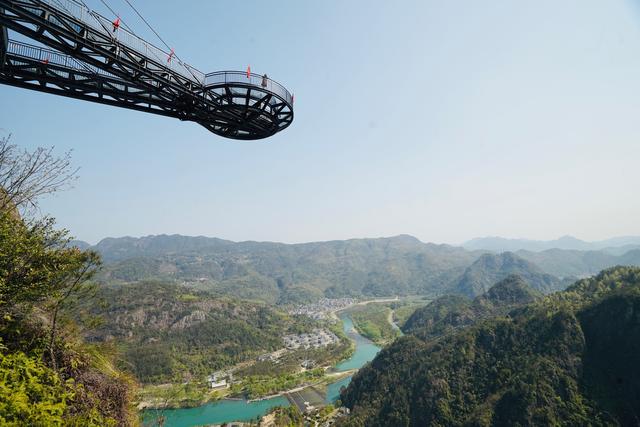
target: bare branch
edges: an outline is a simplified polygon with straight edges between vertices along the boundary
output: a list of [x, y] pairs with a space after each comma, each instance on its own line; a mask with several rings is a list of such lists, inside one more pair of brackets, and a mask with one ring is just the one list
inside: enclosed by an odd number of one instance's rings
[[31, 152], [27, 150], [22, 150], [10, 142], [11, 135], [0, 138], [0, 191], [0, 209], [17, 208], [23, 211], [38, 208], [39, 197], [70, 188], [72, 184], [77, 178], [78, 169], [72, 168], [70, 150], [58, 158], [54, 153], [54, 147], [46, 148], [40, 147]]

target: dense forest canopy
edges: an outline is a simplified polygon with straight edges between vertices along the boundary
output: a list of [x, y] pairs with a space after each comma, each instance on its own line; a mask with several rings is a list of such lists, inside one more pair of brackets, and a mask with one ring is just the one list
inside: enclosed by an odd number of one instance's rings
[[[640, 347], [640, 268], [619, 267], [604, 271], [594, 278], [579, 281], [564, 291], [553, 294], [494, 317], [482, 318], [442, 335], [420, 334], [420, 324], [408, 335], [382, 351], [371, 364], [360, 371], [342, 396], [343, 403], [353, 409], [353, 416], [340, 424], [357, 426], [488, 425], [636, 425], [640, 411]], [[432, 306], [430, 316], [438, 316]], [[463, 310], [470, 306], [465, 301]]]
[[472, 300], [461, 296], [449, 295], [438, 298], [426, 306], [417, 310], [411, 315], [402, 328], [405, 333], [410, 333], [423, 338], [433, 338], [452, 331], [457, 328], [467, 326], [484, 318], [506, 313], [515, 307], [532, 302], [543, 295], [530, 287], [526, 281], [517, 275], [511, 275], [490, 288], [486, 293], [479, 296]]

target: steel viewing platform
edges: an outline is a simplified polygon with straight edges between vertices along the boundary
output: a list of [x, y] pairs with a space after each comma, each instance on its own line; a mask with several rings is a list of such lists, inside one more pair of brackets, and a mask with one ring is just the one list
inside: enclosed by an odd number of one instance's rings
[[[205, 74], [175, 57], [173, 51], [167, 52], [151, 44], [75, 0], [0, 0], [0, 83], [125, 108], [196, 122], [218, 135], [232, 139], [251, 140], [266, 138], [288, 127], [293, 121], [293, 96], [285, 87], [273, 80], [256, 74], [234, 71], [222, 71]], [[42, 45], [34, 45], [10, 39], [8, 29]]]

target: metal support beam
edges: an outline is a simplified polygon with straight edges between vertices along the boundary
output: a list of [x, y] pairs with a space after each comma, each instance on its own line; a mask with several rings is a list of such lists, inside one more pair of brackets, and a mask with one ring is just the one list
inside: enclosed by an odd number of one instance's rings
[[[238, 72], [230, 72], [205, 74], [172, 58], [159, 49], [121, 28], [113, 31], [109, 20], [89, 10], [76, 0], [0, 0], [0, 34], [3, 62], [0, 71], [0, 83], [126, 108], [197, 122], [218, 135], [236, 139], [258, 139], [270, 136], [287, 127], [293, 119], [292, 96], [278, 83], [252, 75], [243, 80], [237, 79]], [[42, 44], [47, 48], [9, 40], [7, 28]], [[283, 107], [289, 115], [282, 115]]]
[[[0, 68], [4, 67], [6, 54], [8, 46], [8, 32], [5, 26], [0, 25]], [[2, 8], [0, 8], [0, 15], [4, 12]]]

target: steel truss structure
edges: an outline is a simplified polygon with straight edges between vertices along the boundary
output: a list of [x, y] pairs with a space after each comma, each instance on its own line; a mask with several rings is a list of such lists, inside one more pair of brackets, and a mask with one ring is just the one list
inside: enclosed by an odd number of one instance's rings
[[[122, 28], [114, 26], [108, 19], [88, 9], [84, 4], [74, 0], [0, 0], [0, 83], [125, 108], [196, 122], [218, 135], [232, 139], [251, 140], [269, 137], [289, 126], [293, 120], [293, 96], [281, 85], [265, 76], [232, 71], [225, 71], [205, 74], [173, 57], [173, 52], [167, 53]], [[10, 39], [8, 29], [40, 44], [36, 45]]]

